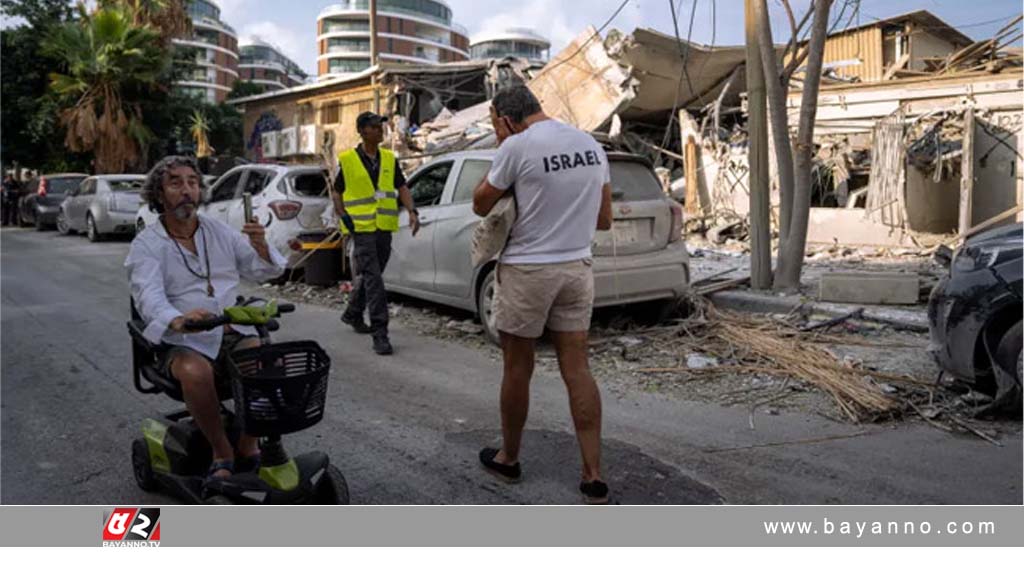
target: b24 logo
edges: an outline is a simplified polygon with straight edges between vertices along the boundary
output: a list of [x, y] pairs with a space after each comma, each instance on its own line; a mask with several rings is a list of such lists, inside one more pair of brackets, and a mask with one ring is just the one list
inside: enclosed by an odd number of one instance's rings
[[160, 508], [135, 508], [123, 507], [114, 509], [106, 514], [103, 532], [103, 545], [117, 547], [152, 547], [159, 546], [160, 540]]

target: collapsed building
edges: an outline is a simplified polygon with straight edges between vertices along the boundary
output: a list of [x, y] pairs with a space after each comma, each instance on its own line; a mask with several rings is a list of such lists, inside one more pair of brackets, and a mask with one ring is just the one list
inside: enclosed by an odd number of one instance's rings
[[[470, 148], [493, 147], [495, 142], [489, 118], [489, 99], [502, 86], [526, 82], [549, 115], [591, 132], [608, 147], [644, 155], [652, 161], [669, 194], [685, 204], [690, 220], [706, 230], [744, 221], [749, 211], [745, 101], [745, 46], [706, 46], [642, 28], [628, 35], [612, 29], [605, 37], [588, 27], [545, 66], [514, 59], [423, 65], [384, 64], [354, 77], [235, 100], [244, 109], [247, 156], [254, 161], [316, 162], [356, 143], [355, 116], [369, 109], [393, 116], [388, 142], [410, 169], [439, 155]], [[997, 217], [1019, 220], [1022, 201], [1021, 132], [1024, 90], [1020, 51], [1009, 46], [1020, 39], [1017, 18], [989, 39], [976, 43], [924, 10], [833, 33], [828, 39], [815, 128], [817, 158], [808, 241], [812, 243], [913, 246], [923, 234], [957, 234]], [[801, 69], [797, 67], [787, 100], [790, 130], [796, 129], [802, 94]], [[776, 222], [778, 195], [776, 182], [771, 191]], [[788, 63], [784, 46], [778, 46], [780, 64]]]

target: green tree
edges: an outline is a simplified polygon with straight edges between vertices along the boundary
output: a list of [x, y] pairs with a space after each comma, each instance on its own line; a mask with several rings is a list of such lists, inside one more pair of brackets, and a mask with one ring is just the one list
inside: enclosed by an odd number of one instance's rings
[[48, 92], [48, 72], [58, 68], [57, 60], [42, 54], [42, 41], [51, 29], [68, 21], [72, 15], [68, 0], [0, 0], [0, 14], [16, 24], [5, 29], [0, 36], [3, 64], [0, 68], [0, 99], [3, 103], [3, 112], [0, 116], [0, 131], [3, 135], [0, 154], [4, 162], [50, 171], [67, 170], [82, 170], [89, 164], [86, 155], [69, 153], [63, 148], [64, 132], [56, 118], [57, 103], [55, 97]]
[[191, 34], [191, 20], [188, 16], [186, 6], [187, 0], [97, 0], [97, 7], [101, 9], [111, 8], [122, 10], [130, 18], [132, 26], [141, 27], [149, 27], [159, 32], [161, 43], [164, 47], [169, 47], [173, 38], [185, 37]]
[[100, 8], [89, 15], [82, 9], [79, 20], [52, 29], [43, 42], [43, 53], [61, 62], [61, 73], [51, 73], [51, 87], [60, 104], [60, 120], [66, 130], [65, 145], [72, 151], [94, 153], [97, 173], [115, 173], [138, 165], [142, 151], [152, 137], [152, 131], [143, 123], [141, 103], [144, 95], [158, 89], [158, 80], [170, 64], [169, 53], [159, 45], [159, 33], [149, 27], [133, 26], [130, 15], [118, 8]]
[[267, 90], [267, 87], [249, 81], [239, 80], [229, 94], [228, 100], [261, 94]]

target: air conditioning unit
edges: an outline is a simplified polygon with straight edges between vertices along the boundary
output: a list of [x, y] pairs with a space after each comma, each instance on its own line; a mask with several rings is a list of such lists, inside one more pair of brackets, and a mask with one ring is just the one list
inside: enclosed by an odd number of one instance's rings
[[279, 156], [288, 156], [295, 155], [297, 151], [297, 127], [284, 128], [279, 132], [278, 147]]
[[305, 155], [314, 155], [318, 154], [318, 148], [320, 139], [317, 136], [317, 128], [315, 124], [309, 124], [299, 127], [298, 148], [298, 153]]
[[274, 158], [279, 156], [278, 148], [279, 135], [279, 131], [268, 131], [261, 134], [262, 154], [263, 158]]

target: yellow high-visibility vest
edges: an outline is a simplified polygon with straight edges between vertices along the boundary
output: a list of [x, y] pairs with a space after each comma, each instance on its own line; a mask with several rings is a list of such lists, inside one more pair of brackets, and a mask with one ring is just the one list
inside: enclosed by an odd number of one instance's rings
[[[343, 201], [346, 212], [351, 216], [357, 233], [373, 232], [378, 230], [396, 232], [399, 228], [398, 194], [394, 186], [396, 160], [392, 151], [379, 147], [381, 163], [376, 189], [355, 148], [339, 153], [338, 159], [344, 178], [345, 186]], [[348, 229], [343, 225], [339, 225], [343, 234], [349, 234]]]

